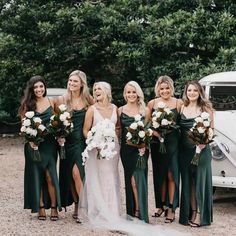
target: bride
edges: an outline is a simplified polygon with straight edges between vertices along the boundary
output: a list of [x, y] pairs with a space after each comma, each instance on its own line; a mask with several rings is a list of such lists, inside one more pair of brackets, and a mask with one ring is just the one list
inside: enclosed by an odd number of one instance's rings
[[80, 195], [80, 203], [78, 211], [78, 217], [77, 222], [79, 223], [88, 221], [93, 227], [110, 230], [115, 230], [122, 231], [128, 234], [137, 236], [146, 235], [171, 236], [172, 234], [177, 235], [184, 235], [178, 232], [161, 228], [161, 226], [155, 226], [147, 224], [135, 218], [126, 216], [122, 217], [120, 211], [120, 184], [118, 171], [119, 151], [118, 135], [120, 126], [119, 123], [117, 107], [111, 103], [112, 98], [111, 93], [111, 86], [106, 82], [96, 82], [93, 87], [93, 95], [95, 100], [95, 104], [89, 107], [86, 113], [83, 131], [85, 138], [87, 138], [89, 130], [100, 122], [106, 119], [110, 120], [116, 127], [115, 147], [116, 155], [108, 160], [104, 159], [98, 159], [97, 157], [99, 150], [95, 148], [87, 152], [89, 157], [86, 159], [85, 166], [85, 180], [83, 192]]

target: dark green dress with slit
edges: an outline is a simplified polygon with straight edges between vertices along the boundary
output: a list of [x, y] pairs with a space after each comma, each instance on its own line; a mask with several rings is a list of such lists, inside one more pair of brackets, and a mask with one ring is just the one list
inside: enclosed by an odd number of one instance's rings
[[[40, 155], [42, 160], [40, 161], [34, 161], [34, 151], [27, 142], [24, 147], [25, 160], [24, 181], [24, 209], [30, 209], [34, 213], [39, 211], [40, 203], [40, 194], [42, 188], [43, 194], [43, 199], [45, 208], [48, 209], [51, 207], [50, 197], [48, 192], [48, 188], [45, 176], [45, 171], [48, 170], [53, 184], [55, 188], [57, 201], [57, 206], [60, 211], [61, 209], [61, 205], [59, 185], [56, 167], [57, 157], [57, 143], [55, 139], [52, 135], [47, 135], [42, 143], [40, 143], [39, 148]], [[41, 113], [35, 112], [35, 116], [42, 118], [42, 122], [45, 126], [49, 123], [51, 115], [53, 114], [53, 110], [51, 106]]]
[[[175, 183], [175, 190], [173, 202], [173, 210], [174, 212], [179, 205], [179, 174], [178, 153], [178, 149], [179, 129], [175, 129], [168, 133], [165, 138], [164, 141], [167, 153], [163, 154], [159, 152], [160, 143], [158, 138], [154, 138], [151, 147], [151, 155], [153, 170], [153, 176], [154, 186], [155, 200], [156, 208], [162, 208], [163, 206], [162, 200], [162, 196], [161, 192], [164, 181], [167, 180], [167, 174], [170, 169]], [[179, 114], [175, 108], [170, 110], [174, 113], [174, 118], [177, 124], [179, 115]], [[167, 187], [166, 192], [165, 205], [168, 206], [170, 202], [169, 201], [169, 195]]]
[[72, 194], [71, 187], [74, 182], [72, 174], [72, 170], [75, 164], [77, 166], [80, 174], [82, 182], [84, 178], [84, 167], [82, 164], [82, 155], [81, 155], [85, 148], [85, 140], [83, 134], [83, 127], [86, 109], [82, 109], [80, 110], [74, 110], [72, 117], [74, 127], [73, 132], [66, 137], [65, 148], [66, 159], [60, 160], [59, 178], [61, 197], [62, 206], [65, 207], [70, 205], [74, 202]]
[[190, 202], [190, 197], [192, 181], [194, 182], [196, 190], [196, 195], [197, 207], [200, 211], [200, 215], [201, 225], [210, 225], [213, 219], [212, 214], [213, 199], [212, 194], [212, 178], [211, 161], [212, 157], [209, 145], [207, 145], [201, 152], [198, 166], [192, 165], [191, 161], [195, 153], [196, 146], [189, 139], [187, 133], [192, 126], [194, 122], [194, 118], [187, 119], [182, 113], [181, 116], [180, 123], [181, 131], [180, 154], [180, 169], [182, 185], [181, 196], [181, 201], [179, 222], [184, 225], [187, 225], [189, 220], [191, 216], [192, 211], [197, 209], [191, 209]]
[[138, 196], [140, 219], [146, 222], [149, 222], [148, 215], [148, 195], [147, 176], [148, 164], [147, 166], [148, 152], [147, 150], [142, 158], [144, 158], [144, 162], [145, 166], [142, 168], [137, 167], [137, 162], [139, 157], [139, 153], [138, 148], [127, 145], [126, 142], [127, 127], [134, 122], [134, 117], [131, 117], [121, 112], [121, 116], [120, 118], [122, 131], [121, 146], [120, 152], [121, 156], [121, 160], [124, 168], [125, 186], [126, 202], [126, 210], [128, 215], [134, 216], [135, 212], [135, 206], [133, 193], [131, 183], [131, 177], [134, 176], [137, 188]]

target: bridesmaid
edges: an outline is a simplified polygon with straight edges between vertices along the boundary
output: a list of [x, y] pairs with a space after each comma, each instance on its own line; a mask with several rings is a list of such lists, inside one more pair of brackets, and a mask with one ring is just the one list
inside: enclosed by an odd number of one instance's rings
[[[160, 217], [164, 212], [166, 217], [165, 219], [165, 223], [172, 223], [175, 218], [175, 211], [179, 204], [179, 179], [178, 156], [178, 146], [179, 130], [174, 130], [165, 136], [165, 144], [167, 152], [166, 154], [163, 154], [158, 151], [160, 142], [157, 137], [161, 134], [158, 134], [155, 130], [153, 134], [157, 136], [153, 139], [157, 142], [151, 144], [151, 156], [153, 168], [153, 173], [154, 187], [156, 207], [156, 211], [152, 217]], [[173, 80], [168, 76], [165, 75], [158, 78], [155, 87], [156, 98], [148, 102], [149, 109], [153, 112], [157, 107], [158, 103], [161, 102], [171, 109], [174, 114], [175, 120], [177, 122], [182, 102], [181, 100], [174, 98], [174, 89]], [[165, 212], [166, 205], [168, 207]]]
[[137, 115], [142, 115], [143, 120], [148, 121], [150, 118], [150, 114], [149, 109], [145, 108], [144, 97], [143, 93], [138, 83], [134, 81], [130, 81], [125, 85], [123, 94], [126, 104], [118, 109], [121, 125], [121, 149], [120, 151], [122, 163], [124, 168], [125, 182], [126, 202], [126, 206], [127, 214], [131, 216], [137, 217], [146, 222], [149, 222], [148, 215], [148, 198], [147, 175], [148, 166], [147, 164], [148, 154], [147, 150], [142, 158], [145, 158], [145, 167], [141, 168], [137, 166], [137, 162], [139, 157], [139, 149], [135, 147], [130, 146], [126, 144], [126, 140], [127, 128], [130, 124], [134, 122], [134, 117]]
[[[38, 220], [46, 220], [46, 214], [45, 209], [49, 209], [51, 206], [51, 214], [50, 219], [54, 221], [58, 220], [58, 213], [57, 209], [61, 210], [61, 205], [59, 187], [58, 178], [56, 170], [57, 150], [57, 144], [54, 137], [49, 134], [39, 146], [39, 151], [43, 161], [37, 162], [33, 161], [33, 151], [36, 146], [33, 142], [26, 143], [24, 147], [25, 160], [24, 181], [24, 209], [31, 209], [32, 213], [38, 212]], [[41, 118], [42, 122], [45, 126], [49, 123], [51, 115], [53, 114], [54, 105], [54, 101], [46, 96], [47, 93], [44, 79], [40, 76], [34, 76], [28, 81], [24, 96], [19, 109], [19, 114], [22, 119], [27, 111], [34, 111], [36, 116]]]
[[180, 125], [181, 129], [180, 162], [180, 169], [182, 185], [181, 196], [180, 214], [179, 221], [180, 223], [185, 225], [189, 224], [193, 227], [196, 227], [204, 225], [210, 225], [212, 221], [212, 206], [213, 202], [212, 197], [212, 178], [211, 161], [212, 157], [209, 145], [199, 145], [199, 148], [202, 150], [198, 166], [191, 165], [191, 161], [195, 153], [196, 146], [189, 139], [187, 133], [194, 123], [194, 119], [203, 112], [209, 112], [211, 119], [211, 126], [213, 129], [213, 110], [210, 102], [205, 97], [204, 90], [198, 82], [192, 81], [187, 83], [184, 91], [183, 98], [184, 104], [181, 109], [181, 114]]
[[58, 98], [58, 105], [62, 104], [66, 104], [69, 110], [72, 114], [72, 118], [74, 127], [73, 131], [66, 139], [60, 138], [59, 143], [65, 142], [65, 148], [66, 158], [60, 160], [59, 178], [62, 206], [66, 208], [74, 202], [75, 206], [73, 216], [74, 219], [78, 219], [77, 218], [79, 195], [83, 188], [84, 168], [82, 164], [82, 158], [81, 154], [85, 148], [85, 142], [83, 134], [83, 127], [85, 115], [87, 109], [92, 103], [93, 105], [93, 100], [88, 90], [86, 74], [79, 70], [74, 70], [69, 76], [67, 86], [67, 93], [64, 95]]

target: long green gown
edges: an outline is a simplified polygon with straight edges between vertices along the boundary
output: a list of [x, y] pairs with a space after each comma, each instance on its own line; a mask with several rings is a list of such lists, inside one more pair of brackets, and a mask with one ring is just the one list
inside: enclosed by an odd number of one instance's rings
[[82, 164], [82, 157], [81, 153], [85, 150], [85, 140], [83, 134], [83, 127], [86, 110], [84, 108], [80, 110], [74, 110], [72, 117], [74, 127], [73, 132], [66, 137], [65, 147], [66, 159], [60, 160], [59, 178], [61, 197], [62, 206], [65, 207], [70, 205], [74, 202], [72, 194], [71, 187], [74, 181], [72, 174], [72, 170], [75, 164], [78, 167], [82, 181], [83, 181], [84, 177], [84, 168]]
[[[39, 148], [40, 155], [42, 160], [40, 161], [33, 161], [34, 155], [34, 151], [27, 142], [24, 147], [25, 160], [24, 181], [24, 209], [30, 209], [34, 213], [39, 211], [40, 203], [40, 193], [42, 188], [43, 194], [43, 199], [45, 208], [48, 209], [51, 207], [51, 203], [48, 191], [48, 188], [45, 176], [45, 171], [48, 170], [54, 186], [56, 191], [57, 205], [58, 209], [61, 210], [61, 205], [59, 185], [56, 167], [57, 157], [57, 143], [55, 139], [52, 135], [47, 135], [42, 143], [40, 143]], [[45, 126], [49, 123], [51, 115], [53, 114], [53, 110], [51, 106], [41, 113], [35, 112], [35, 116], [42, 118], [42, 122]]]
[[[172, 133], [167, 134], [164, 140], [165, 145], [167, 153], [163, 154], [159, 152], [160, 143], [157, 137], [152, 140], [154, 141], [151, 145], [151, 156], [153, 169], [153, 173], [154, 189], [156, 208], [161, 208], [163, 207], [161, 190], [164, 182], [167, 178], [167, 174], [170, 169], [175, 183], [175, 189], [173, 203], [173, 210], [174, 212], [179, 205], [179, 175], [178, 152], [178, 146], [179, 130], [178, 129], [170, 131]], [[174, 109], [170, 110], [174, 113], [174, 118], [177, 124], [179, 115], [175, 107]], [[170, 205], [168, 189], [167, 187], [166, 192], [165, 205]]]
[[124, 168], [125, 186], [126, 200], [126, 206], [127, 214], [133, 217], [135, 213], [135, 209], [134, 198], [131, 183], [131, 177], [134, 176], [137, 188], [140, 215], [140, 219], [146, 222], [149, 222], [148, 215], [148, 197], [147, 174], [148, 166], [147, 164], [148, 152], [147, 150], [143, 157], [145, 162], [145, 168], [137, 168], [137, 162], [139, 157], [139, 153], [138, 148], [127, 145], [126, 142], [127, 127], [134, 122], [134, 117], [131, 117], [121, 112], [121, 125], [122, 131], [121, 148], [120, 152], [121, 156], [121, 160]]
[[192, 165], [191, 161], [195, 153], [196, 146], [192, 143], [188, 137], [187, 133], [192, 126], [194, 122], [194, 118], [187, 119], [183, 114], [181, 114], [180, 125], [181, 129], [180, 162], [180, 169], [182, 185], [181, 196], [181, 201], [179, 222], [184, 225], [187, 225], [189, 220], [191, 216], [192, 211], [197, 209], [191, 209], [190, 202], [191, 180], [195, 182], [196, 194], [197, 207], [200, 212], [200, 217], [201, 225], [210, 225], [213, 219], [212, 214], [213, 199], [212, 196], [212, 179], [211, 160], [212, 158], [210, 149], [208, 144], [201, 152], [198, 166]]

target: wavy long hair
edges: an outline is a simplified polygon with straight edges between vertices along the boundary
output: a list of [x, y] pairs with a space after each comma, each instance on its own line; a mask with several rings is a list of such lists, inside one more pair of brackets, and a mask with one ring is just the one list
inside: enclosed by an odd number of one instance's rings
[[66, 100], [66, 104], [69, 110], [71, 110], [72, 104], [72, 93], [69, 88], [69, 78], [72, 76], [76, 76], [80, 79], [81, 83], [80, 93], [80, 97], [86, 107], [87, 107], [93, 104], [92, 96], [90, 94], [89, 89], [87, 83], [87, 77], [85, 73], [83, 71], [79, 70], [74, 70], [76, 71], [71, 72], [68, 79], [67, 88]]
[[197, 104], [201, 109], [203, 111], [207, 111], [207, 109], [210, 109], [212, 111], [214, 110], [211, 103], [206, 97], [204, 90], [200, 83], [197, 81], [188, 81], [184, 89], [183, 97], [182, 99], [185, 106], [188, 106], [190, 102], [187, 96], [187, 91], [189, 86], [192, 85], [196, 88], [199, 94], [198, 101], [197, 99]]
[[38, 75], [31, 77], [29, 81], [27, 83], [26, 89], [25, 89], [23, 98], [21, 100], [21, 105], [19, 108], [18, 113], [20, 117], [23, 117], [26, 112], [29, 111], [35, 111], [36, 109], [36, 105], [37, 99], [34, 92], [34, 86], [37, 82], [41, 82], [44, 84], [45, 90], [45, 91], [43, 95], [44, 98], [47, 94], [47, 88], [46, 83], [42, 76]]

